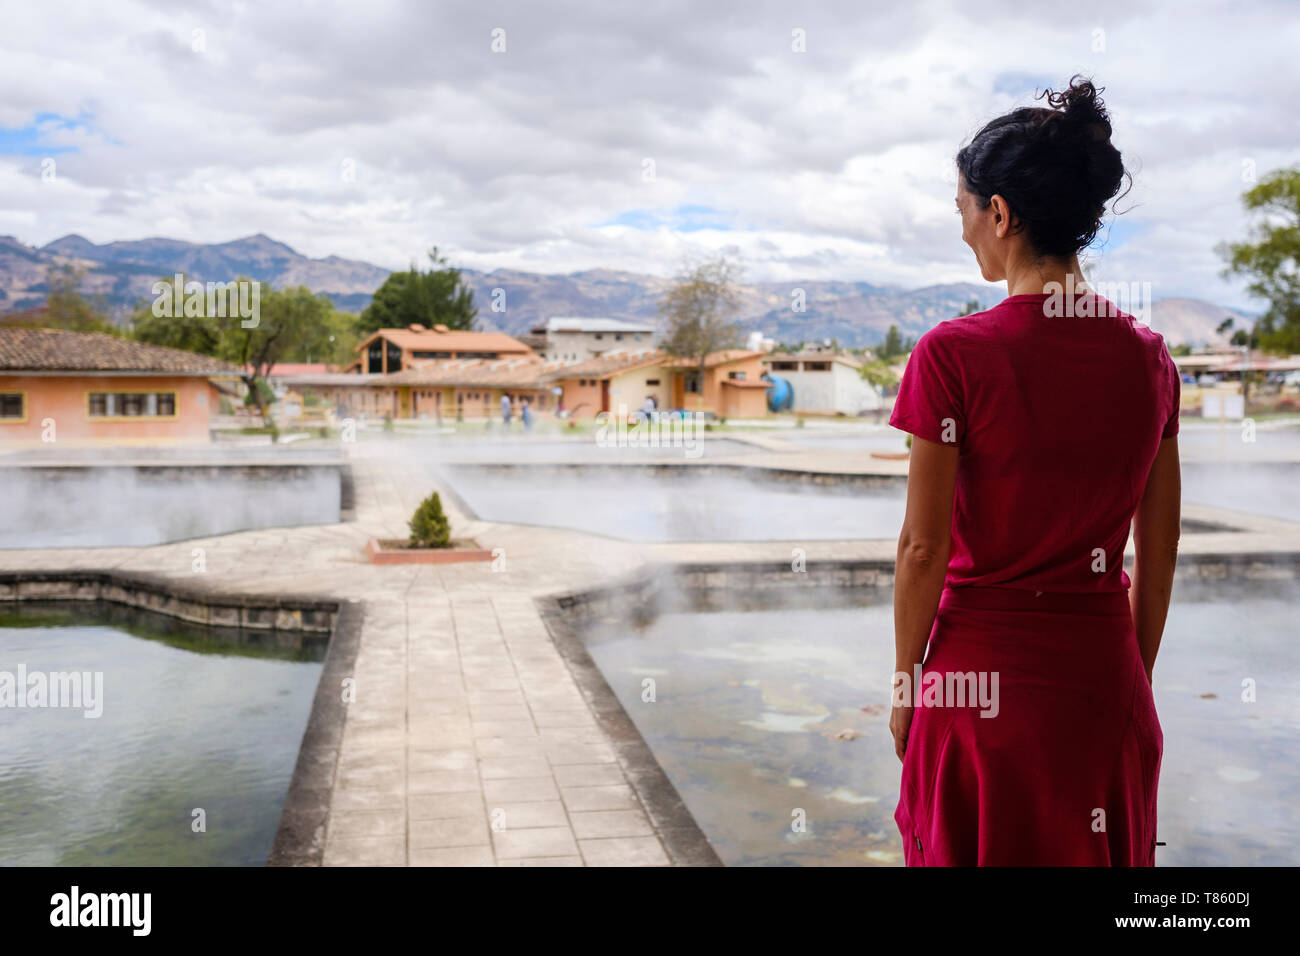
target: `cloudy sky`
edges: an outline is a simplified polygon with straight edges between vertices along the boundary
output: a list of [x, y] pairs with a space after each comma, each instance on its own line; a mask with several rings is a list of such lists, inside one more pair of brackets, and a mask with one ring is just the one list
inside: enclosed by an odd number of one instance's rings
[[1190, 295], [1250, 308], [1238, 285], [1221, 279], [1215, 242], [1245, 235], [1240, 196], [1252, 175], [1300, 162], [1300, 5], [1290, 0], [1226, 3], [1119, 0], [1028, 7], [1018, 0], [795, 2], [468, 2], [360, 0], [344, 3], [6, 2], [0, 52], [0, 231], [37, 246], [72, 232], [97, 242], [159, 236], [211, 243], [263, 232], [311, 256], [339, 255], [402, 268], [435, 242], [459, 266], [557, 272], [600, 267], [668, 274], [688, 255], [732, 247], [753, 279], [835, 278], [912, 286], [980, 278], [954, 215], [951, 155], [984, 121], [1083, 71], [1102, 85], [1135, 186], [1091, 256], [1095, 276], [1108, 281], [1151, 282], [1155, 296]]

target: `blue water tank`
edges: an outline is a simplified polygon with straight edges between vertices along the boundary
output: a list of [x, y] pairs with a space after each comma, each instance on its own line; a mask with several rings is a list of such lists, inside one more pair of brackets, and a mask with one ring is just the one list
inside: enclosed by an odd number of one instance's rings
[[792, 385], [786, 379], [765, 373], [762, 378], [770, 383], [766, 391], [767, 403], [769, 411], [774, 412], [786, 411], [791, 409], [793, 404], [794, 392]]

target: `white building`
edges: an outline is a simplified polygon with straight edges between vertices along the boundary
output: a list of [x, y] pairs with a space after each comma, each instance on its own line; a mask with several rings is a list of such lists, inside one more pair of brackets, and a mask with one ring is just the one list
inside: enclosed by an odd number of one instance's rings
[[611, 352], [638, 352], [653, 349], [657, 327], [651, 323], [636, 323], [606, 318], [552, 317], [545, 324], [532, 329], [532, 334], [543, 337], [538, 351], [545, 361], [572, 364], [588, 361]]
[[828, 349], [806, 348], [798, 352], [770, 352], [763, 360], [766, 370], [774, 377], [783, 378], [791, 384], [794, 393], [793, 410], [797, 412], [855, 415], [878, 410], [882, 407], [880, 390], [860, 376], [861, 362], [849, 355]]

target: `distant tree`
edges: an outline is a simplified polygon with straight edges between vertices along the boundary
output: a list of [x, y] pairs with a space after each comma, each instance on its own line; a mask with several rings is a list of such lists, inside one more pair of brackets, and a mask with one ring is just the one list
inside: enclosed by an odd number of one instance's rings
[[904, 339], [897, 325], [891, 325], [882, 344], [874, 349], [877, 358], [886, 361], [908, 353], [915, 348], [915, 339]]
[[36, 310], [6, 318], [5, 325], [12, 327], [42, 327], [84, 332], [100, 332], [116, 336], [123, 336], [123, 330], [106, 316], [102, 300], [94, 303], [80, 291], [86, 269], [69, 264], [49, 265], [46, 274], [47, 295], [44, 313]]
[[[259, 282], [257, 323], [245, 329], [241, 315], [219, 316], [207, 314], [207, 302], [203, 306], [203, 314], [192, 316], [156, 316], [151, 303], [141, 303], [133, 317], [132, 334], [137, 340], [209, 354], [238, 365], [250, 399], [264, 419], [268, 397], [265, 381], [273, 365], [280, 362], [300, 360], [311, 353], [326, 354], [332, 346], [329, 340], [338, 314], [329, 299], [300, 286], [276, 291]], [[164, 279], [163, 296], [170, 296], [175, 279]]]
[[955, 317], [960, 317], [973, 314], [981, 310], [980, 302], [976, 299], [968, 299], [962, 308], [963, 310]]
[[220, 355], [240, 367], [242, 377], [249, 390], [258, 394], [258, 413], [265, 418], [265, 408], [255, 380], [267, 378], [273, 365], [313, 349], [324, 350], [330, 330], [329, 320], [334, 314], [333, 305], [326, 296], [314, 294], [303, 285], [274, 291], [263, 285], [260, 302], [260, 318], [255, 328], [245, 328], [237, 317], [223, 322]]
[[[156, 314], [153, 307], [154, 299], [139, 301], [129, 319], [130, 335], [138, 341], [213, 356], [220, 355], [222, 331], [220, 321], [205, 314], [188, 316], [184, 315]], [[173, 296], [174, 278], [160, 280], [167, 285], [162, 295], [168, 297]], [[182, 290], [188, 279], [182, 274], [181, 279]]]
[[1269, 307], [1253, 328], [1260, 348], [1274, 353], [1291, 354], [1300, 352], [1300, 167], [1273, 171], [1242, 196], [1246, 211], [1260, 214], [1261, 220], [1252, 230], [1252, 241], [1219, 245], [1216, 250], [1228, 261], [1223, 275], [1244, 275], [1252, 277], [1246, 289], [1250, 294], [1267, 302]]
[[447, 266], [447, 260], [439, 256], [436, 245], [428, 254], [432, 268], [422, 272], [413, 265], [408, 271], [391, 273], [375, 293], [371, 303], [360, 314], [356, 328], [362, 337], [382, 328], [403, 328], [416, 323], [429, 327], [439, 324], [458, 330], [473, 330], [476, 326], [477, 310], [473, 303], [473, 290], [462, 283], [461, 271]]
[[707, 357], [713, 352], [739, 346], [742, 333], [736, 321], [739, 305], [741, 267], [724, 253], [714, 258], [701, 262], [684, 264], [678, 276], [659, 304], [659, 313], [667, 321], [662, 347], [667, 354], [694, 360], [697, 365], [697, 381], [702, 393]]
[[884, 388], [892, 387], [898, 384], [898, 376], [893, 370], [890, 362], [880, 359], [866, 363], [860, 367], [860, 376], [872, 385]]

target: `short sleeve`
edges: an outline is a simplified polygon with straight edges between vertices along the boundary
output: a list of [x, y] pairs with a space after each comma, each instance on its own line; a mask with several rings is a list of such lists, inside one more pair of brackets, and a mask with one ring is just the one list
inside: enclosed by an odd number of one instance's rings
[[1166, 348], [1162, 347], [1161, 352], [1167, 378], [1167, 392], [1170, 408], [1161, 435], [1163, 440], [1179, 434], [1179, 419], [1181, 399], [1181, 374]]
[[909, 359], [902, 378], [890, 422], [896, 428], [935, 443], [960, 445], [965, 435], [966, 426], [962, 380], [956, 361], [936, 327], [921, 337]]

